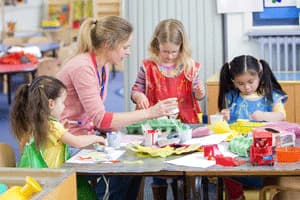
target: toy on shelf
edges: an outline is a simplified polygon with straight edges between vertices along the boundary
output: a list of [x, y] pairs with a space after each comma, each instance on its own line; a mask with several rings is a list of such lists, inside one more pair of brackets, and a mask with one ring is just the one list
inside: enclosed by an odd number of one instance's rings
[[1, 195], [0, 196], [0, 200], [29, 200], [32, 196], [34, 193], [39, 192], [43, 189], [42, 188], [38, 182], [36, 180], [29, 176], [26, 176], [26, 183], [23, 187], [19, 186], [13, 186], [6, 191], [6, 192]]
[[41, 25], [43, 29], [59, 29], [60, 27], [60, 22], [57, 20], [42, 20], [42, 24]]
[[274, 165], [273, 153], [272, 144], [272, 133], [265, 130], [254, 130], [253, 133], [253, 143], [250, 148], [250, 158], [251, 164], [255, 166], [258, 165], [258, 166], [265, 165]]

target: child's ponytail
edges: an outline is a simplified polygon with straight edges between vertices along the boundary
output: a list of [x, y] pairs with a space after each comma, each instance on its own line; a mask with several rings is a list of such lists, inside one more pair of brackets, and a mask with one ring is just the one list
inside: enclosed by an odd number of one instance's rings
[[37, 82], [33, 82], [33, 86], [30, 91], [29, 103], [28, 104], [31, 109], [29, 113], [29, 118], [32, 123], [31, 122], [32, 129], [32, 133], [35, 139], [35, 142], [38, 148], [43, 144], [47, 137], [49, 127], [48, 126], [48, 119], [50, 115], [49, 103], [48, 98], [45, 91], [46, 87], [41, 82], [43, 81], [35, 81]]
[[219, 84], [219, 90], [218, 103], [218, 107], [219, 111], [220, 111], [225, 108], [226, 108], [226, 104], [225, 97], [227, 96], [225, 96], [227, 92], [234, 88], [234, 87], [231, 76], [230, 71], [230, 63], [225, 63], [222, 67], [220, 71]]
[[268, 98], [266, 99], [272, 103], [273, 103], [272, 92], [274, 91], [279, 93], [283, 95], [285, 95], [287, 94], [283, 91], [281, 86], [277, 80], [271, 69], [269, 65], [266, 61], [261, 59], [262, 60], [258, 60], [258, 63], [261, 64], [262, 68], [262, 74], [260, 80], [259, 92], [264, 93], [264, 95]]
[[28, 113], [27, 109], [28, 105], [28, 94], [30, 85], [28, 84], [23, 84], [16, 90], [13, 102], [10, 113], [10, 125], [14, 135], [17, 139], [20, 142], [25, 134], [29, 134], [31, 132], [30, 123], [28, 117]]

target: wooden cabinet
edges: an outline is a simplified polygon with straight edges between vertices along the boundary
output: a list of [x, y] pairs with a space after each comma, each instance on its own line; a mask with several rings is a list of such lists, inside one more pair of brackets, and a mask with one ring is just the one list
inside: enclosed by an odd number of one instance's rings
[[[288, 100], [286, 104], [285, 105], [287, 116], [286, 120], [290, 122], [293, 122], [300, 123], [300, 83], [300, 79], [296, 81], [293, 77], [293, 80], [282, 80], [278, 79], [283, 89], [288, 95]], [[208, 78], [206, 82], [207, 90], [207, 103], [208, 115], [217, 113], [218, 111], [218, 105], [217, 107], [219, 88], [219, 76], [218, 74], [214, 74], [214, 75]], [[297, 76], [293, 76], [295, 77], [297, 78]], [[299, 93], [297, 96], [298, 91]]]

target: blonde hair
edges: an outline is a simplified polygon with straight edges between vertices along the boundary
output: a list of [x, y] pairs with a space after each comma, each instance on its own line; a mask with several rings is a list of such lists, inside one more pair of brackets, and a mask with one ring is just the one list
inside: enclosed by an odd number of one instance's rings
[[106, 45], [110, 48], [113, 49], [117, 47], [123, 42], [127, 41], [133, 31], [133, 27], [126, 19], [116, 16], [107, 16], [99, 18], [99, 20], [91, 18], [87, 18], [82, 24], [79, 31], [78, 38], [78, 44], [77, 48], [76, 55], [82, 53], [91, 52]]
[[186, 33], [183, 25], [179, 20], [173, 19], [167, 19], [160, 22], [159, 23], [156, 27], [151, 39], [149, 46], [148, 51], [150, 58], [156, 62], [160, 61], [159, 60], [159, 51], [160, 53], [159, 45], [162, 44], [167, 43], [171, 43], [180, 46], [179, 53], [176, 65], [183, 64], [184, 66], [184, 71], [186, 76], [190, 71], [195, 69], [194, 66], [194, 61], [192, 60], [192, 56], [190, 44]]

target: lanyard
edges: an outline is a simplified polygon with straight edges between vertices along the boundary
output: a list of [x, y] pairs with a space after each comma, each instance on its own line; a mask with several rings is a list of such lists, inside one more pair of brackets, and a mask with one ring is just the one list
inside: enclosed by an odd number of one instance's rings
[[92, 51], [91, 56], [91, 58], [94, 65], [96, 71], [99, 84], [101, 89], [100, 92], [100, 97], [103, 98], [104, 91], [104, 87], [106, 79], [106, 75], [105, 66], [102, 66], [101, 75], [101, 80], [100, 78], [100, 74], [98, 70], [98, 66], [96, 60], [95, 54]]

